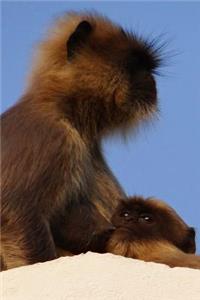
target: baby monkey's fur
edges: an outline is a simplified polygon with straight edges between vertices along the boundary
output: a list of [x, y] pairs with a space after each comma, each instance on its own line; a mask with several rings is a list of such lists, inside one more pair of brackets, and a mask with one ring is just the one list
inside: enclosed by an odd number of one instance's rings
[[95, 251], [101, 242], [101, 235], [112, 227], [110, 220], [119, 199], [125, 196], [124, 192], [106, 164], [101, 149], [101, 138], [115, 131], [135, 127], [139, 122], [150, 118], [157, 110], [157, 94], [155, 81], [153, 74], [161, 62], [154, 43], [149, 43], [127, 32], [107, 19], [98, 15], [72, 13], [61, 18], [40, 45], [29, 78], [28, 87], [19, 102], [2, 115], [2, 210], [1, 236], [2, 242], [1, 253], [5, 269], [57, 258], [55, 245], [77, 254], [90, 250]]
[[151, 198], [146, 200], [141, 197], [133, 197], [126, 200], [121, 200], [112, 218], [112, 222], [116, 229], [107, 244], [107, 251], [116, 254], [142, 260], [166, 264], [172, 267], [186, 267], [200, 269], [200, 256], [194, 255], [195, 251], [195, 232], [192, 227], [188, 227], [172, 208], [162, 201]]

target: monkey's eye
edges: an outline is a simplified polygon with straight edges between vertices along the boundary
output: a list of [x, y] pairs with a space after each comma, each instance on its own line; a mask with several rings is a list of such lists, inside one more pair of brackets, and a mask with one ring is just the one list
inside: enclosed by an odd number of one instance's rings
[[142, 213], [144, 214], [140, 214], [138, 218], [138, 222], [148, 223], [152, 223], [153, 222], [153, 218], [151, 214], [150, 214]]
[[125, 212], [122, 212], [121, 216], [127, 218], [130, 216], [128, 211], [123, 211]]

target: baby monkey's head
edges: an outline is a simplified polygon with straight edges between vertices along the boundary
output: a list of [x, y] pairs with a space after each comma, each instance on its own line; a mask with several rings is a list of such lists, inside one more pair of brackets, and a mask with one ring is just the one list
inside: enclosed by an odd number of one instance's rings
[[154, 75], [160, 65], [161, 59], [159, 52], [160, 47], [156, 47], [155, 40], [151, 42], [147, 41], [136, 35], [125, 31], [119, 26], [113, 23], [108, 19], [96, 14], [83, 14], [71, 13], [60, 19], [48, 36], [41, 44], [38, 59], [35, 61], [31, 83], [37, 82], [37, 89], [41, 86], [47, 88], [49, 94], [53, 93], [59, 97], [60, 101], [60, 105], [66, 112], [71, 119], [80, 130], [90, 130], [94, 133], [101, 134], [116, 128], [128, 127], [148, 118], [157, 110], [157, 93]]
[[112, 223], [117, 229], [121, 229], [126, 231], [126, 235], [132, 240], [140, 241], [144, 240], [151, 240], [160, 241], [164, 240], [170, 242], [183, 251], [187, 253], [195, 253], [195, 232], [193, 228], [186, 225], [186, 224], [177, 214], [172, 208], [162, 201], [151, 198], [146, 199], [146, 200], [141, 197], [132, 197], [126, 200], [122, 200], [118, 206], [112, 218]]

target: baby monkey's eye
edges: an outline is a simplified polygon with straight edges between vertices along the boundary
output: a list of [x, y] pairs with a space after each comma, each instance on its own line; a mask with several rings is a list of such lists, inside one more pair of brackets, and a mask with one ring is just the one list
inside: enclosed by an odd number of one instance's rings
[[152, 223], [153, 222], [153, 218], [152, 215], [144, 213], [142, 214], [140, 214], [138, 218], [139, 223], [140, 222], [147, 223]]
[[121, 216], [126, 218], [129, 217], [129, 212], [127, 211], [123, 211], [125, 212], [122, 212]]

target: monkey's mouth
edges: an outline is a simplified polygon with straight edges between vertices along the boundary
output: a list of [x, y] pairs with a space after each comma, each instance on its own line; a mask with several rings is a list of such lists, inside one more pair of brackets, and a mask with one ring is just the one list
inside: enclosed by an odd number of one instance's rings
[[156, 107], [157, 105], [157, 92], [155, 79], [150, 75], [146, 75], [144, 78], [137, 81], [133, 84], [132, 84], [130, 93], [132, 96], [132, 101], [135, 102], [136, 102], [147, 109], [148, 108]]
[[130, 223], [126, 222], [128, 223], [116, 225], [115, 227], [115, 231], [120, 229], [121, 231], [121, 229], [124, 230], [130, 231], [131, 230], [134, 228], [134, 223], [131, 222], [131, 226]]
[[156, 91], [150, 90], [146, 90], [145, 92], [141, 92], [141, 90], [137, 90], [139, 91], [134, 91], [134, 93], [132, 95], [132, 101], [134, 105], [137, 104], [141, 106], [139, 107], [143, 107], [147, 110], [152, 110], [152, 108], [156, 108], [157, 106], [157, 95]]

